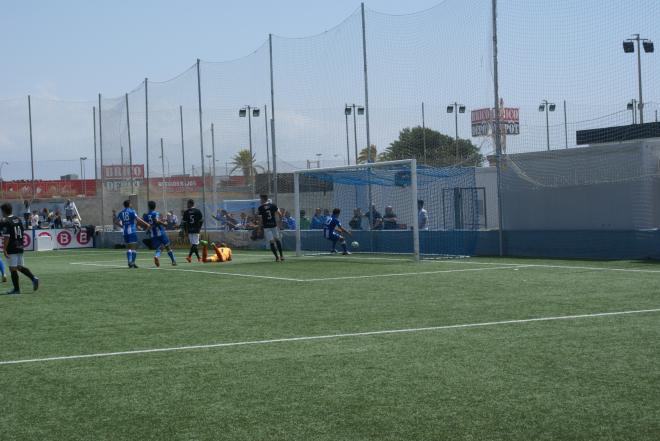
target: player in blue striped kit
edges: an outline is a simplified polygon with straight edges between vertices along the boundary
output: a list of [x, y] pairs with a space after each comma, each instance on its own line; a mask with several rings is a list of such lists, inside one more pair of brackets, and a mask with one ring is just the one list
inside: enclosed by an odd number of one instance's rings
[[161, 219], [160, 214], [156, 209], [156, 205], [155, 201], [149, 201], [148, 204], [149, 212], [144, 217], [144, 221], [150, 225], [152, 245], [155, 249], [154, 260], [155, 267], [160, 267], [160, 260], [161, 250], [164, 248], [169, 256], [173, 266], [177, 265], [175, 257], [170, 245], [170, 241], [165, 229], [166, 222]]
[[117, 223], [123, 230], [124, 241], [126, 245], [128, 265], [129, 268], [137, 268], [135, 262], [137, 257], [137, 253], [136, 249], [138, 240], [137, 235], [137, 224], [145, 228], [149, 228], [151, 226], [140, 218], [130, 205], [130, 200], [125, 200], [123, 203], [124, 209], [117, 214]]

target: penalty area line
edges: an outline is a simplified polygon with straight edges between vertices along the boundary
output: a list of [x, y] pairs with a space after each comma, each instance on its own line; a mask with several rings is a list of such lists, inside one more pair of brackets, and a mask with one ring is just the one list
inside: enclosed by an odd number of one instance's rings
[[295, 337], [210, 344], [147, 349], [112, 352], [49, 357], [0, 361], [0, 365], [10, 365], [67, 360], [73, 360], [108, 357], [196, 350], [271, 344], [280, 343], [337, 339], [369, 336], [403, 334], [458, 329], [465, 329], [529, 323], [584, 319], [653, 313], [660, 312], [660, 307], [655, 309], [633, 310], [572, 315], [544, 317], [462, 324], [427, 327], [372, 331]]

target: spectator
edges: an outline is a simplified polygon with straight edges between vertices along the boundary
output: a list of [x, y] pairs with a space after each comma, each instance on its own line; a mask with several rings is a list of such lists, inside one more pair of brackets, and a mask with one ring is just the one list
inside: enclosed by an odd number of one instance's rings
[[372, 230], [383, 230], [383, 218], [380, 212], [377, 211], [375, 206], [376, 205], [372, 204], [370, 211], [364, 215], [369, 219], [369, 223]]
[[236, 226], [236, 229], [244, 230], [248, 229], [249, 220], [245, 212], [241, 212], [239, 216], [239, 219]]
[[316, 207], [315, 212], [315, 213], [311, 220], [311, 229], [323, 229], [325, 224], [325, 219], [323, 215], [321, 213], [321, 209]]
[[76, 234], [77, 233], [80, 232], [82, 225], [81, 227], [81, 222], [79, 217], [76, 215], [75, 214], [71, 222], [71, 226], [74, 230]]
[[67, 199], [64, 206], [65, 219], [70, 222], [72, 222], [74, 218], [74, 216], [78, 216], [79, 218], [79, 214], [76, 206], [74, 202], [69, 199]]
[[296, 223], [295, 219], [291, 216], [289, 211], [285, 210], [284, 215], [282, 219], [282, 223], [283, 229], [290, 230], [296, 230]]
[[353, 216], [349, 222], [349, 226], [350, 226], [352, 230], [361, 230], [362, 228], [362, 213], [360, 208], [356, 208], [355, 207]]
[[423, 208], [424, 206], [424, 201], [422, 200], [418, 200], [418, 227], [420, 231], [423, 230], [428, 230], [428, 215], [427, 210]]
[[238, 221], [233, 217], [231, 213], [227, 212], [225, 218], [227, 223], [227, 227], [228, 231], [236, 230], [237, 229]]
[[28, 200], [24, 200], [24, 206], [23, 217], [26, 230], [27, 229], [31, 227], [32, 215], [32, 211], [30, 207], [30, 204]]
[[59, 229], [63, 228], [63, 223], [61, 213], [59, 209], [59, 208], [55, 210], [53, 221], [53, 228]]
[[174, 213], [173, 211], [169, 211], [167, 215], [168, 230], [169, 229], [177, 229], [179, 225], [179, 222], [177, 217]]
[[37, 210], [33, 210], [32, 215], [30, 219], [30, 223], [31, 229], [38, 229], [40, 220], [39, 217]]
[[383, 229], [387, 230], [398, 229], [397, 222], [398, 220], [396, 215], [393, 211], [393, 207], [389, 205], [385, 207], [385, 214], [383, 217]]
[[121, 229], [121, 227], [119, 225], [119, 220], [117, 216], [117, 213], [115, 209], [113, 209], [112, 212], [112, 221], [113, 231], [116, 231]]
[[302, 230], [306, 230], [310, 229], [311, 222], [310, 221], [306, 216], [306, 214], [305, 210], [300, 210], [300, 229]]

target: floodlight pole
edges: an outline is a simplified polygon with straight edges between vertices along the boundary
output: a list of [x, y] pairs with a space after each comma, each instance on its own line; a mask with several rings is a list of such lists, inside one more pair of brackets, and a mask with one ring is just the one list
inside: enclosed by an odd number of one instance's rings
[[568, 146], [568, 142], [567, 127], [567, 113], [566, 100], [563, 100], [564, 121], [565, 141], [565, 147], [567, 150]]
[[216, 182], [217, 178], [216, 169], [216, 161], [215, 142], [214, 127], [214, 123], [211, 123], [211, 144], [212, 150], [211, 154], [213, 163], [211, 168], [210, 168], [209, 172], [212, 172], [212, 188], [214, 210], [217, 203], [217, 186]]
[[301, 224], [300, 209], [301, 211], [300, 203], [299, 172], [294, 172], [294, 212], [294, 218], [297, 220], [295, 233], [296, 239], [296, 246], [295, 248], [296, 256], [299, 257], [302, 255], [301, 248]]
[[95, 188], [97, 183], [98, 178], [98, 174], [97, 165], [98, 167], [97, 158], [97, 140], [96, 117], [96, 106], [93, 106], [93, 135], [94, 157], [94, 172]]
[[125, 93], [126, 118], [127, 120], [127, 131], [129, 154], [129, 171], [131, 191], [131, 195], [135, 194], [134, 187], [133, 171], [132, 152], [131, 136], [130, 123], [129, 105], [128, 98], [128, 93]]
[[492, 29], [493, 51], [493, 70], [494, 92], [494, 106], [495, 110], [494, 121], [496, 156], [497, 183], [498, 197], [498, 219], [499, 227], [498, 231], [499, 253], [500, 257], [504, 255], [503, 231], [503, 215], [502, 192], [501, 164], [502, 158], [502, 151], [500, 131], [499, 96], [498, 61], [497, 30], [497, 0], [492, 0]]
[[640, 48], [641, 43], [640, 34], [635, 34], [635, 39], [637, 43], [638, 75], [638, 82], [639, 100], [638, 104], [639, 108], [639, 118], [640, 124], [644, 124], [644, 116], [643, 112], [644, 104], [642, 96], [642, 87], [641, 64], [641, 46]]
[[413, 233], [413, 252], [415, 261], [420, 261], [420, 247], [418, 210], [418, 197], [417, 174], [417, 161], [413, 158], [410, 163], [411, 171], [411, 183], [412, 203], [413, 225], [412, 231]]

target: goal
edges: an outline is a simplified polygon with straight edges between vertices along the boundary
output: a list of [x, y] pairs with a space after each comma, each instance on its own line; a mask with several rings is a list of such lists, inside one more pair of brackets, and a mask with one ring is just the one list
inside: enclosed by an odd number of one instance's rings
[[[295, 246], [297, 255], [326, 254], [331, 252], [332, 243], [323, 237], [323, 223], [336, 207], [340, 210], [339, 218], [343, 227], [353, 233], [346, 238], [348, 245], [356, 241], [359, 245], [350, 252], [407, 255], [416, 260], [427, 257], [457, 257], [471, 254], [476, 240], [475, 230], [479, 228], [479, 205], [482, 198], [476, 188], [474, 168], [454, 167], [444, 168], [418, 167], [415, 159], [405, 160], [381, 162], [340, 167], [299, 170], [294, 173], [294, 215], [297, 221]], [[422, 200], [428, 218], [424, 224], [421, 218], [417, 202]]]

